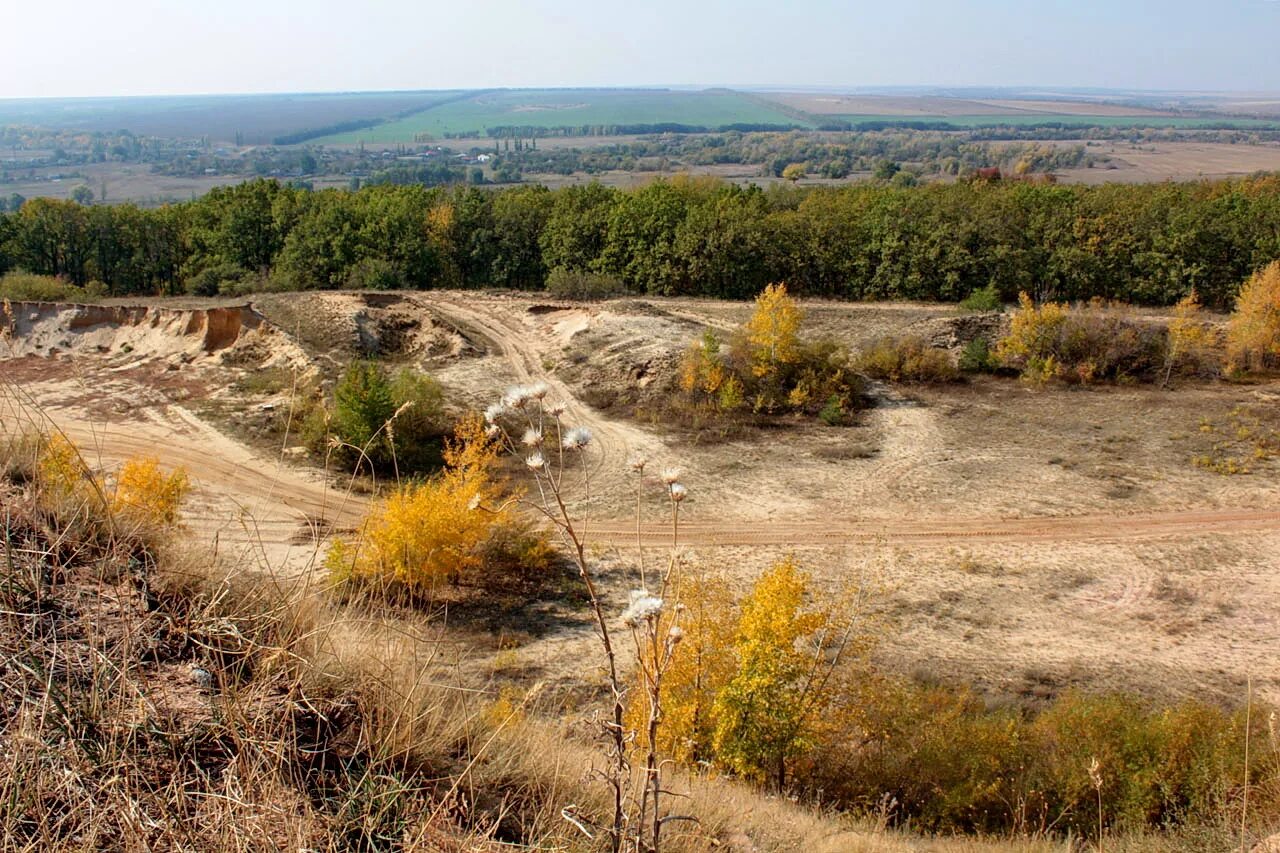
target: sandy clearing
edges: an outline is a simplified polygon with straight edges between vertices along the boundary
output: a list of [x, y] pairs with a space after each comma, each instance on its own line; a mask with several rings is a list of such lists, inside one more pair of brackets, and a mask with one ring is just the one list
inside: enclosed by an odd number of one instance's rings
[[[1006, 382], [895, 391], [854, 428], [832, 430], [801, 426], [704, 448], [592, 409], [559, 374], [568, 348], [628, 346], [629, 334], [693, 335], [699, 325], [731, 326], [744, 318], [745, 306], [683, 299], [549, 309], [545, 299], [446, 293], [412, 295], [396, 311], [418, 312], [488, 352], [447, 362], [438, 374], [481, 406], [511, 382], [547, 381], [597, 437], [589, 535], [612, 601], [632, 582], [636, 536], [622, 463], [638, 449], [659, 463], [680, 460], [691, 488], [678, 539], [693, 561], [729, 572], [740, 588], [778, 556], [794, 552], [823, 584], [837, 585], [870, 562], [883, 562], [883, 605], [894, 626], [882, 655], [895, 669], [979, 684], [993, 692], [1036, 698], [1073, 686], [1236, 698], [1247, 674], [1265, 697], [1280, 697], [1280, 682], [1270, 681], [1280, 620], [1272, 603], [1280, 593], [1280, 490], [1270, 469], [1252, 477], [1220, 478], [1186, 465], [1198, 412], [1214, 416], [1242, 403], [1274, 407], [1275, 387], [1192, 386], [1168, 395], [1141, 388], [1034, 392]], [[186, 519], [193, 540], [243, 565], [286, 574], [313, 568], [330, 531], [355, 529], [369, 499], [324, 484], [321, 472], [295, 468], [216, 429], [154, 382], [165, 379], [217, 385], [230, 369], [209, 358], [167, 373], [131, 368], [89, 348], [71, 357], [0, 362], [9, 404], [0, 407], [0, 430], [21, 429], [13, 397], [27, 397], [80, 444], [92, 464], [108, 469], [135, 452], [188, 468], [196, 487]], [[807, 304], [812, 324], [851, 343], [947, 314], [940, 306]], [[519, 653], [555, 677], [577, 678], [589, 632], [566, 628], [531, 641]], [[655, 497], [639, 535], [646, 548], [665, 549], [671, 533]], [[823, 457], [820, 451], [860, 441], [874, 447], [869, 458]], [[617, 339], [591, 337], [615, 329]]]

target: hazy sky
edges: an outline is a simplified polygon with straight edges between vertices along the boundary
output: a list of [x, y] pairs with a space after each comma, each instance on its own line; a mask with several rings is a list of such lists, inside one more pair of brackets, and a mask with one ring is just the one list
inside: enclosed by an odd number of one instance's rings
[[897, 85], [1038, 85], [1157, 89], [1280, 90], [1280, 2], [1273, 0], [848, 0], [486, 0], [116, 0], [4, 0], [0, 31], [0, 97], [550, 86], [696, 84], [870, 86]]

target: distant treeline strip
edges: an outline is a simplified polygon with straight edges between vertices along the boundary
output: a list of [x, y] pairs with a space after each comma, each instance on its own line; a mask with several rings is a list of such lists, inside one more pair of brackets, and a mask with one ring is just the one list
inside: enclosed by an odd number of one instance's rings
[[468, 186], [376, 185], [359, 189], [310, 191], [264, 179], [216, 189], [197, 200], [153, 209], [36, 199], [0, 219], [0, 272], [12, 268], [62, 277], [78, 285], [98, 279], [114, 294], [243, 292], [251, 289], [504, 287], [540, 289], [554, 269], [605, 277], [636, 293], [744, 298], [758, 293], [768, 282], [786, 281], [795, 294], [849, 299], [957, 300], [991, 285], [1008, 301], [1024, 290], [1037, 299], [1117, 299], [1152, 305], [1173, 303], [1194, 288], [1207, 305], [1229, 306], [1242, 280], [1280, 256], [1280, 174], [1228, 181], [1090, 186], [1011, 180], [965, 180], [914, 187], [872, 183], [840, 187], [742, 187], [710, 179], [680, 177], [625, 191], [594, 184], [556, 189], [528, 185], [498, 190]]

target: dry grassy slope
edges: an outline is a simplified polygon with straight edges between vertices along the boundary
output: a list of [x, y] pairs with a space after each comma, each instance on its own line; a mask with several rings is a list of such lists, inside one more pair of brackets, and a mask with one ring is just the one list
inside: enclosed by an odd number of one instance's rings
[[[1164, 692], [1203, 689], [1232, 696], [1246, 675], [1255, 674], [1264, 693], [1280, 695], [1261, 670], [1279, 626], [1271, 602], [1280, 592], [1275, 556], [1278, 489], [1275, 464], [1265, 462], [1250, 476], [1222, 477], [1190, 465], [1190, 456], [1205, 449], [1200, 417], [1222, 422], [1241, 404], [1274, 419], [1277, 387], [1210, 384], [1163, 392], [1142, 387], [1035, 391], [1002, 379], [896, 393], [847, 430], [802, 424], [711, 447], [603, 415], [578, 399], [579, 388], [644, 377], [643, 365], [664, 364], [703, 324], [725, 329], [745, 318], [747, 306], [679, 299], [555, 307], [527, 297], [434, 293], [371, 297], [348, 294], [291, 294], [288, 305], [311, 328], [277, 338], [315, 359], [359, 339], [360, 316], [384, 315], [447, 347], [405, 346], [400, 356], [430, 367], [456, 397], [479, 406], [489, 401], [509, 382], [545, 378], [598, 437], [591, 513], [595, 543], [616, 566], [615, 584], [626, 589], [632, 529], [629, 489], [617, 475], [629, 453], [645, 452], [654, 465], [680, 464], [691, 488], [681, 539], [708, 565], [729, 567], [743, 583], [784, 549], [801, 549], [822, 583], [835, 583], [870, 560], [887, 590], [885, 608], [898, 626], [892, 656], [901, 667], [925, 666], [942, 675], [972, 675], [996, 689], [1039, 695], [1070, 685], [1111, 686], [1138, 683]], [[143, 449], [190, 468], [199, 486], [190, 524], [196, 532], [272, 564], [311, 565], [325, 527], [353, 525], [364, 500], [323, 486], [315, 475], [269, 460], [195, 419], [173, 398], [225, 393], [226, 379], [247, 369], [215, 358], [155, 370], [124, 353], [81, 350], [73, 357], [11, 359], [4, 372], [106, 464]], [[955, 310], [943, 306], [807, 304], [811, 327], [855, 345], [896, 329], [937, 330]], [[520, 651], [549, 669], [572, 664], [579, 646], [553, 640]], [[642, 538], [657, 543], [667, 534], [655, 502]]]

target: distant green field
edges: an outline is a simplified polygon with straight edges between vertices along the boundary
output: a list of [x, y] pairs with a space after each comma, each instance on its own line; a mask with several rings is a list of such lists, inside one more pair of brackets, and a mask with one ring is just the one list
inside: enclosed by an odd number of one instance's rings
[[960, 127], [1017, 126], [1034, 126], [1048, 124], [1056, 124], [1101, 127], [1161, 127], [1184, 128], [1220, 127], [1228, 126], [1255, 129], [1280, 129], [1280, 122], [1270, 120], [1226, 117], [1212, 118], [1161, 116], [1093, 116], [1073, 114], [955, 115], [948, 116], [843, 114], [823, 116], [824, 119], [844, 121], [856, 126], [861, 123], [944, 123]]
[[276, 136], [358, 120], [375, 121], [432, 105], [461, 93], [443, 91], [310, 94], [229, 95], [55, 99], [0, 99], [0, 125], [28, 125], [60, 129], [110, 132], [124, 128], [138, 134], [166, 137], [207, 137], [216, 141], [231, 141], [239, 134], [246, 144], [268, 143]]
[[411, 142], [419, 133], [435, 136], [473, 132], [483, 134], [488, 128], [508, 125], [538, 127], [675, 123], [711, 127], [738, 124], [805, 125], [795, 118], [741, 94], [724, 91], [705, 91], [567, 89], [563, 90], [518, 90], [482, 94], [472, 99], [443, 104], [398, 121], [389, 122], [368, 129], [333, 135], [314, 141], [321, 144]]

